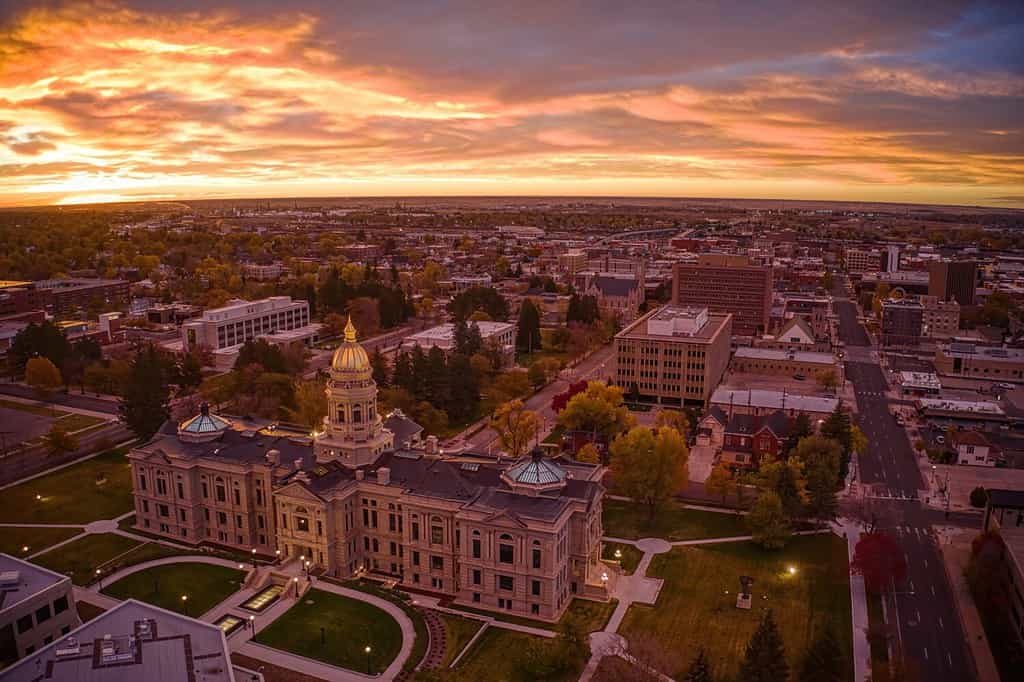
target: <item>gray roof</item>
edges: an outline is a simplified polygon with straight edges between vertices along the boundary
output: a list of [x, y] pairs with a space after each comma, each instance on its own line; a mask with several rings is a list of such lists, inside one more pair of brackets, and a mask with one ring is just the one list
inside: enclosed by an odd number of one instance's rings
[[[129, 599], [91, 620], [53, 643], [26, 657], [0, 675], [5, 682], [34, 682], [43, 679], [74, 682], [235, 682], [225, 637], [218, 627], [153, 606]], [[104, 657], [101, 647], [104, 641], [111, 647], [109, 658]], [[141, 631], [148, 626], [150, 635]]]
[[423, 431], [423, 427], [407, 417], [402, 412], [395, 410], [384, 419], [383, 426], [393, 433], [396, 446], [407, 446], [419, 434]]
[[179, 430], [186, 433], [203, 434], [212, 433], [226, 429], [231, 425], [229, 421], [217, 415], [208, 413], [202, 413], [189, 419], [181, 424]]
[[600, 275], [596, 275], [592, 281], [592, 285], [598, 289], [605, 296], [618, 296], [623, 297], [627, 296], [635, 289], [639, 286], [638, 280], [632, 277], [619, 277]]
[[63, 581], [70, 582], [70, 578], [32, 563], [17, 558], [0, 552], [0, 574], [4, 574], [11, 578], [11, 582], [0, 585], [0, 612], [46, 589]]

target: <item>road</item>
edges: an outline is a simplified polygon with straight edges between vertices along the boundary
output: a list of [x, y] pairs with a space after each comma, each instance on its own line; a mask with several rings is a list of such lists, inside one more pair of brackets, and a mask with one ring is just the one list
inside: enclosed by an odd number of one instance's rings
[[855, 306], [851, 303], [837, 300], [835, 306], [840, 316], [840, 336], [847, 348], [846, 376], [853, 383], [859, 409], [856, 421], [869, 441], [868, 451], [859, 460], [860, 493], [877, 513], [880, 527], [896, 537], [905, 554], [908, 570], [906, 582], [897, 586], [889, 604], [895, 603], [895, 614], [897, 637], [896, 644], [901, 645], [905, 661], [925, 680], [974, 680], [974, 667], [965, 650], [965, 640], [932, 524], [979, 526], [977, 515], [958, 515], [945, 520], [943, 513], [921, 506], [918, 492], [927, 487], [922, 479], [916, 456], [902, 428], [895, 423], [886, 394], [886, 381], [877, 361], [863, 361], [872, 355], [865, 330], [857, 322]]
[[[119, 410], [117, 401], [79, 394], [55, 392], [51, 396], [49, 402], [58, 405], [116, 415]], [[32, 388], [20, 384], [0, 383], [0, 394], [4, 394], [38, 401], [38, 396]]]
[[[551, 409], [550, 405], [554, 396], [566, 390], [569, 384], [583, 380], [593, 380], [604, 379], [608, 374], [613, 357], [613, 347], [609, 345], [596, 351], [574, 368], [563, 370], [563, 376], [545, 387], [525, 401], [525, 407], [536, 412], [544, 422], [538, 436], [538, 440], [543, 440], [555, 426], [557, 416]], [[463, 441], [467, 450], [486, 451], [497, 441], [498, 435], [493, 429], [485, 428]]]

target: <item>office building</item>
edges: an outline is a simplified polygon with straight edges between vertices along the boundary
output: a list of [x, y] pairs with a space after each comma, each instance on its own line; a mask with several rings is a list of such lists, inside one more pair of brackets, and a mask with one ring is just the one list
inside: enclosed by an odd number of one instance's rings
[[218, 625], [204, 622], [129, 598], [51, 643], [0, 674], [4, 682], [144, 682], [247, 682], [254, 677], [251, 671], [236, 670], [232, 663], [224, 632]]
[[922, 323], [922, 337], [928, 339], [944, 340], [956, 336], [959, 332], [961, 305], [954, 300], [943, 300], [936, 296], [927, 295], [918, 298], [923, 308]]
[[206, 410], [181, 424], [166, 423], [154, 439], [130, 452], [137, 527], [190, 545], [209, 543], [272, 556], [279, 550], [285, 562], [307, 558], [315, 569], [343, 579], [365, 570], [448, 601], [556, 622], [575, 596], [606, 600], [616, 568], [601, 561], [603, 467], [547, 459], [539, 451], [512, 461], [485, 455], [444, 455], [431, 445], [424, 450], [393, 449], [395, 435], [381, 424], [369, 358], [350, 327], [332, 359], [328, 389], [328, 413], [322, 430], [309, 437], [284, 434], [277, 430], [246, 430]]
[[[23, 657], [31, 655], [69, 632], [80, 624], [73, 596], [71, 578], [26, 561], [0, 553], [0, 669]], [[7, 679], [7, 672], [0, 673], [0, 678]]]
[[731, 368], [733, 372], [788, 377], [802, 377], [806, 379], [817, 379], [831, 372], [835, 376], [838, 383], [842, 383], [842, 366], [831, 353], [806, 351], [748, 347], [744, 346], [736, 349], [733, 356]]
[[720, 254], [702, 254], [697, 263], [676, 263], [673, 272], [672, 305], [688, 307], [707, 307], [711, 313], [732, 315], [732, 334], [739, 336], [762, 335], [768, 328], [772, 300], [773, 278], [772, 267], [751, 265], [746, 257], [732, 256]]
[[885, 300], [881, 306], [880, 339], [883, 345], [892, 346], [914, 346], [920, 342], [923, 328], [924, 308], [919, 302], [908, 299]]
[[887, 270], [881, 266], [883, 257], [876, 249], [859, 247], [848, 247], [844, 249], [844, 259], [847, 271], [853, 273], [876, 272], [880, 270]]
[[127, 305], [130, 292], [129, 281], [118, 279], [72, 278], [37, 281], [32, 287], [40, 293], [36, 295], [48, 297], [47, 304], [55, 315], [63, 315], [75, 309], [86, 309], [93, 305], [102, 307]]
[[974, 305], [975, 299], [977, 272], [977, 263], [973, 261], [952, 261], [944, 260], [929, 263], [928, 295], [935, 296], [944, 301], [954, 300], [962, 306]]
[[718, 384], [729, 362], [732, 316], [728, 314], [712, 314], [705, 308], [687, 308], [669, 305], [648, 313], [618, 333], [614, 339], [614, 351], [616, 363], [615, 382], [628, 392], [637, 391], [642, 398], [669, 405], [703, 405]]
[[967, 377], [1005, 382], [1024, 382], [1024, 350], [1017, 348], [1010, 348], [978, 346], [972, 343], [954, 342], [947, 345], [942, 345], [937, 349], [934, 362], [937, 373], [941, 375]]
[[[300, 340], [310, 346], [317, 338], [322, 325], [310, 323], [309, 304], [304, 300], [293, 300], [290, 296], [277, 296], [255, 301], [233, 300], [223, 307], [207, 310], [199, 317], [188, 320], [181, 325], [181, 332], [184, 352], [188, 352], [198, 346], [213, 352], [215, 356], [224, 356], [224, 362], [233, 361], [239, 348], [247, 341], [263, 338], [273, 343], [288, 343]], [[218, 365], [223, 364], [218, 357]]]
[[[467, 324], [476, 326], [485, 345], [492, 346], [502, 354], [503, 362], [507, 365], [514, 361], [516, 325], [512, 323], [489, 321], [472, 321]], [[420, 347], [424, 352], [428, 352], [433, 347], [438, 347], [447, 355], [456, 351], [455, 336], [455, 325], [451, 323], [445, 323], [405, 337], [400, 348], [410, 353], [414, 347]]]

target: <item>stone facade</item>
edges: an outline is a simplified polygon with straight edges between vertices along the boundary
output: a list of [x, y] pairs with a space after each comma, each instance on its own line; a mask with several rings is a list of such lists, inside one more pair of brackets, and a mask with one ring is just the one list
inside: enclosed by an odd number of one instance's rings
[[615, 570], [601, 561], [602, 467], [546, 459], [538, 452], [510, 463], [496, 456], [465, 453], [447, 456], [428, 450], [394, 450], [392, 433], [384, 428], [376, 411], [376, 389], [368, 359], [351, 329], [333, 358], [328, 389], [329, 412], [323, 431], [312, 435], [282, 433], [279, 429], [245, 430], [207, 411], [179, 425], [167, 424], [154, 439], [131, 452], [137, 525], [144, 530], [192, 544], [209, 543], [266, 556], [311, 562], [310, 569], [343, 578], [368, 572], [389, 576], [409, 589], [434, 593], [464, 604], [548, 620], [558, 620], [574, 596], [604, 599]]

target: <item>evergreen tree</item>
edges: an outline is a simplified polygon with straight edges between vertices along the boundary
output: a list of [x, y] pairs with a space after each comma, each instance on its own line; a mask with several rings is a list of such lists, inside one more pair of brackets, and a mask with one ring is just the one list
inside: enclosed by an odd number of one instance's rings
[[264, 372], [284, 374], [288, 374], [288, 365], [280, 348], [263, 340], [263, 339], [246, 341], [240, 349], [234, 365], [235, 370], [242, 369], [254, 364], [261, 366]]
[[710, 671], [704, 647], [700, 648], [696, 657], [693, 661], [684, 679], [684, 682], [712, 682]]
[[448, 411], [453, 421], [463, 421], [475, 416], [480, 401], [479, 382], [476, 372], [474, 372], [469, 358], [461, 354], [453, 354], [448, 361], [449, 385], [450, 394]]
[[745, 655], [736, 682], [788, 682], [789, 670], [785, 655], [784, 645], [773, 616], [772, 611], [768, 609], [747, 646]]
[[399, 351], [395, 359], [392, 377], [392, 384], [397, 387], [405, 389], [411, 393], [414, 385], [414, 380], [411, 360], [409, 354], [404, 351]]
[[200, 363], [194, 354], [190, 353], [185, 355], [177, 366], [176, 377], [177, 384], [183, 393], [189, 393], [198, 388], [201, 383], [203, 378]]
[[467, 346], [468, 340], [469, 325], [465, 319], [457, 319], [453, 325], [453, 340], [455, 351], [462, 354], [471, 355]]
[[416, 345], [413, 349], [411, 356], [412, 382], [409, 388], [412, 393], [417, 400], [429, 400], [428, 387], [427, 381], [429, 374], [429, 370], [427, 366], [427, 357], [420, 346]]
[[58, 327], [49, 321], [45, 321], [40, 324], [31, 323], [18, 333], [14, 338], [8, 351], [8, 357], [13, 371], [19, 374], [23, 372], [29, 359], [37, 356], [47, 358], [58, 368], [64, 367], [66, 361], [72, 350], [71, 345]]
[[120, 406], [121, 419], [136, 436], [145, 441], [149, 440], [169, 417], [169, 390], [164, 363], [156, 347], [149, 344], [137, 354], [131, 363], [129, 375]]
[[448, 411], [450, 415], [449, 404], [451, 396], [449, 370], [444, 351], [437, 346], [432, 346], [427, 354], [424, 369], [425, 373], [422, 380], [426, 390], [424, 398], [436, 407]]
[[821, 426], [820, 433], [827, 438], [831, 438], [838, 442], [842, 449], [842, 458], [840, 464], [839, 480], [844, 480], [847, 474], [853, 439], [851, 428], [852, 424], [848, 413], [840, 400], [834, 410]]
[[466, 345], [465, 352], [460, 353], [469, 357], [479, 352], [483, 349], [484, 345], [478, 323], [474, 322], [469, 325], [467, 332]]
[[813, 431], [809, 416], [803, 412], [799, 412], [793, 422], [786, 445], [786, 451], [788, 452], [793, 449], [802, 438], [812, 435]]
[[540, 315], [538, 309], [530, 299], [525, 299], [521, 306], [518, 321], [516, 339], [516, 346], [519, 351], [532, 353], [541, 350], [542, 340], [540, 328]]
[[799, 682], [842, 682], [845, 678], [844, 671], [847, 665], [831, 622], [824, 627], [820, 629], [804, 657], [799, 674]]
[[387, 388], [390, 384], [389, 369], [387, 361], [379, 348], [374, 352], [370, 358], [370, 362], [373, 370], [373, 378], [379, 388]]

